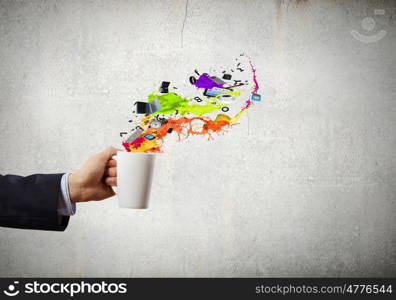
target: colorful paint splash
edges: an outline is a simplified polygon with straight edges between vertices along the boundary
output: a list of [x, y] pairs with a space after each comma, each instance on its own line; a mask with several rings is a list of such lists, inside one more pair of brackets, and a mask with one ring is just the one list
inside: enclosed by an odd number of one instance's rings
[[207, 113], [211, 113], [211, 112], [222, 108], [223, 105], [219, 104], [217, 105], [207, 102], [205, 105], [189, 104], [189, 100], [178, 95], [173, 93], [168, 93], [163, 95], [151, 94], [148, 97], [148, 102], [150, 102], [155, 98], [159, 99], [159, 102], [161, 106], [161, 109], [153, 114], [154, 115], [175, 113], [177, 111], [182, 115], [189, 113], [200, 116]]
[[[170, 82], [163, 81], [159, 93], [150, 93], [147, 97], [147, 102], [135, 102], [136, 107], [134, 112], [136, 120], [129, 121], [134, 126], [128, 137], [121, 142], [128, 152], [161, 152], [166, 136], [170, 134], [176, 134], [179, 140], [186, 139], [193, 135], [207, 136], [209, 140], [213, 138], [214, 133], [218, 134], [223, 133], [230, 129], [255, 102], [261, 100], [261, 96], [258, 94], [259, 86], [256, 75], [256, 70], [249, 59], [248, 63], [251, 71], [249, 78], [244, 80], [241, 75], [245, 71], [240, 60], [245, 55], [241, 54], [239, 58], [235, 59], [237, 65], [233, 68], [224, 69], [220, 74], [212, 75], [206, 73], [200, 74], [195, 69], [195, 74], [188, 77], [189, 82], [194, 89], [190, 95], [180, 95], [181, 88], [173, 87], [173, 91], [169, 91]], [[237, 105], [241, 97], [245, 97], [244, 103], [233, 115], [229, 112], [231, 107]], [[121, 137], [128, 132], [121, 132]], [[198, 80], [194, 77], [198, 75]]]

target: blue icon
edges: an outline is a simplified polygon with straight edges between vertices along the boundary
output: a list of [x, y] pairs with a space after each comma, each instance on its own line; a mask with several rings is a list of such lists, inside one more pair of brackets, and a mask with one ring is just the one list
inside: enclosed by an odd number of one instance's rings
[[146, 139], [151, 140], [155, 139], [155, 136], [151, 135], [152, 134], [148, 134], [144, 136]]
[[251, 96], [251, 100], [254, 101], [261, 101], [261, 96], [260, 94], [252, 93]]
[[219, 95], [223, 92], [221, 89], [215, 88], [211, 88], [213, 89], [205, 89], [204, 93], [202, 94], [208, 97], [215, 97]]

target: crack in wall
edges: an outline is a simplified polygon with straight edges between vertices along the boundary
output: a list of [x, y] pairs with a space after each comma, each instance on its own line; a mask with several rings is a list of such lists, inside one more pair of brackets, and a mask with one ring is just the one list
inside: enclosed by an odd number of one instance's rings
[[183, 48], [184, 36], [184, 29], [187, 16], [188, 6], [188, 4], [189, 0], [186, 0], [185, 10], [185, 14], [182, 26], [181, 35], [181, 48]]

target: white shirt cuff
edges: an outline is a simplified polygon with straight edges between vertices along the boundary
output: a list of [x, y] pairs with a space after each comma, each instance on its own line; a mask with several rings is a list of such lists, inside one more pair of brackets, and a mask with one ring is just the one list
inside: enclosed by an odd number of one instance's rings
[[70, 198], [68, 181], [69, 173], [67, 173], [62, 176], [60, 184], [60, 191], [58, 199], [58, 205], [57, 209], [58, 215], [63, 216], [70, 216], [75, 214], [76, 212], [76, 204], [71, 202]]

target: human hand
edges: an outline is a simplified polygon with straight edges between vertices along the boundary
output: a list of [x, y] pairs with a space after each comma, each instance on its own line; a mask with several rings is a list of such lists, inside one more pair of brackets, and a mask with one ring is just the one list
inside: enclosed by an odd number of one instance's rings
[[84, 202], [94, 200], [102, 200], [116, 195], [111, 186], [117, 186], [117, 161], [112, 159], [112, 156], [116, 154], [119, 149], [110, 146], [101, 152], [89, 158], [80, 169], [74, 172], [69, 175], [69, 188], [70, 200], [75, 203], [80, 202]]

